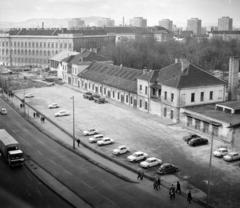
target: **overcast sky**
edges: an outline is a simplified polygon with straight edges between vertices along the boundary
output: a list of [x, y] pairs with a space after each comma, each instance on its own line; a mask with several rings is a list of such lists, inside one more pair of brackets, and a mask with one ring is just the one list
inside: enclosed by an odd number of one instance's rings
[[121, 23], [123, 17], [125, 17], [126, 23], [131, 18], [140, 16], [146, 18], [148, 22], [148, 25], [157, 25], [159, 20], [168, 18], [174, 21], [172, 22], [183, 22], [185, 25], [188, 19], [195, 17], [202, 19], [202, 24], [203, 26], [209, 23], [215, 23], [216, 26], [219, 17], [226, 16], [233, 18], [233, 26], [240, 27], [240, 0], [0, 0], [0, 21], [5, 21], [18, 22], [36, 18], [54, 18], [59, 19], [66, 18], [85, 17], [94, 16], [109, 17], [115, 20], [117, 24]]

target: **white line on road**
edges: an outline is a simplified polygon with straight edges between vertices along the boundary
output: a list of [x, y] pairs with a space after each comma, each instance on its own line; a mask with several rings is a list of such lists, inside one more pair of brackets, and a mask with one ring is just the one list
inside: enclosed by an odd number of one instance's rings
[[132, 199], [132, 198], [134, 198], [129, 195], [125, 193], [123, 193], [124, 195]]
[[40, 151], [36, 151], [40, 154], [43, 155]]
[[32, 147], [31, 143], [30, 145], [25, 139], [25, 141], [28, 145]]
[[41, 143], [44, 144], [41, 140], [37, 140]]
[[74, 175], [66, 170], [64, 171], [73, 176]]
[[81, 181], [81, 182], [90, 188], [92, 188], [92, 187], [85, 183], [86, 182]]
[[30, 176], [29, 175], [28, 173], [27, 176], [28, 176], [30, 180], [32, 180]]
[[50, 159], [49, 160], [49, 161], [58, 166], [60, 166], [54, 162]]
[[36, 188], [39, 194], [42, 195], [38, 188]]
[[31, 195], [27, 189], [26, 188], [26, 192], [27, 192], [30, 197]]
[[105, 196], [103, 194], [102, 196], [111, 202], [116, 205], [116, 203], [115, 203], [111, 200]]

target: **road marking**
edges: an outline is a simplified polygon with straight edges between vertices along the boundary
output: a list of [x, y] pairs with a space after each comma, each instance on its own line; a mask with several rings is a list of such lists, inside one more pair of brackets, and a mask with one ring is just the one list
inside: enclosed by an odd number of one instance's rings
[[25, 141], [28, 145], [32, 147], [31, 143], [30, 145], [25, 139]]
[[39, 194], [42, 195], [38, 188], [36, 188]]
[[27, 176], [28, 176], [30, 180], [32, 180], [30, 176], [29, 175], [28, 173]]
[[37, 140], [41, 143], [44, 144], [41, 140]]
[[36, 151], [40, 154], [43, 155], [40, 151]]
[[134, 198], [129, 195], [125, 193], [122, 193], [132, 199], [132, 198]]
[[30, 197], [31, 195], [26, 188], [26, 192], [27, 192]]
[[65, 157], [64, 159], [70, 162], [71, 163], [73, 162]]
[[81, 181], [81, 182], [90, 188], [92, 188], [92, 187], [85, 183], [86, 182]]
[[71, 175], [73, 176], [73, 174], [72, 174], [66, 170], [64, 168], [65, 172], [66, 172]]
[[15, 191], [18, 196], [19, 197], [20, 197], [15, 187], [14, 189]]
[[50, 159], [49, 160], [49, 161], [58, 166], [60, 165], [58, 165]]
[[116, 205], [116, 203], [115, 203], [111, 200], [105, 196], [103, 194], [102, 196], [111, 202]]

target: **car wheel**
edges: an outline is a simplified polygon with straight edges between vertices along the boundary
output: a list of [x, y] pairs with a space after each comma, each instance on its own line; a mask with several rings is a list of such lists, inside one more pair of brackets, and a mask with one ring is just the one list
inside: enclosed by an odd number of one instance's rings
[[150, 168], [149, 164], [147, 167], [148, 168]]
[[134, 163], [138, 161], [134, 160], [133, 160]]
[[118, 151], [117, 155], [119, 156], [120, 154]]

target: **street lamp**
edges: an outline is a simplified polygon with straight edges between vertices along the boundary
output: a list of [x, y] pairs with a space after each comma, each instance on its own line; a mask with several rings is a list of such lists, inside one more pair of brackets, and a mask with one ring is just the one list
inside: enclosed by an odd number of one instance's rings
[[75, 118], [74, 105], [74, 96], [70, 98], [73, 99], [73, 149], [75, 149]]
[[[25, 102], [25, 86], [23, 86], [23, 95], [24, 93], [23, 98], [23, 102], [24, 112], [24, 116], [26, 116]], [[23, 85], [25, 84], [24, 82]]]
[[212, 128], [212, 134], [211, 145], [210, 156], [209, 167], [208, 180], [208, 184], [207, 199], [207, 208], [209, 208], [210, 191], [211, 176], [211, 169], [212, 159], [213, 145], [214, 131]]

